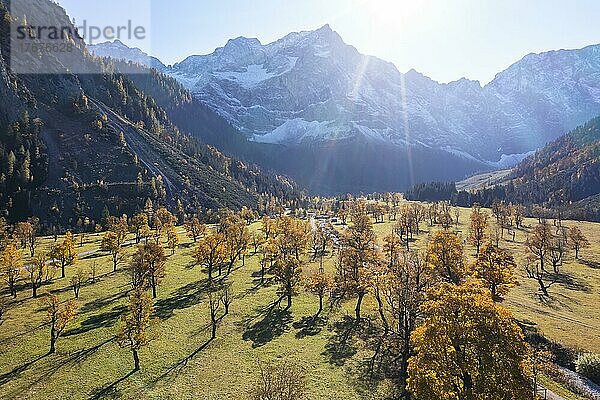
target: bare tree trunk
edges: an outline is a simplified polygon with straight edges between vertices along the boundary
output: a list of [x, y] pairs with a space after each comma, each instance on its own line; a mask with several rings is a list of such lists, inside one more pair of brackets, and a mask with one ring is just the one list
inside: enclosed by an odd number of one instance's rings
[[543, 281], [544, 280], [540, 278], [536, 280], [538, 280], [538, 283], [540, 287], [540, 289], [545, 296], [549, 296], [548, 290], [548, 286], [545, 285]]
[[139, 371], [140, 369], [140, 364], [138, 352], [136, 349], [132, 349], [133, 356], [134, 360], [134, 371]]
[[316, 314], [314, 315], [313, 320], [316, 320], [321, 313], [323, 309], [323, 297], [325, 297], [321, 294], [319, 294], [319, 308]]
[[53, 354], [55, 353], [55, 349], [56, 337], [55, 338], [56, 333], [55, 328], [53, 323], [51, 327], [51, 332], [50, 345], [49, 354]]
[[474, 399], [473, 390], [473, 383], [471, 375], [467, 373], [464, 374], [463, 380], [465, 396], [465, 400], [472, 400]]
[[378, 311], [380, 315], [381, 321], [382, 319], [382, 324], [384, 328], [384, 336], [388, 335], [389, 329], [389, 325], [387, 319], [385, 315], [383, 302], [379, 293], [378, 291], [376, 294], [376, 298], [378, 305]]
[[408, 374], [408, 361], [410, 357], [410, 337], [412, 329], [408, 329], [408, 327], [405, 327], [404, 337], [402, 353], [402, 357], [400, 369], [400, 385], [405, 399], [410, 400], [411, 396], [410, 392], [406, 388], [407, 384]]
[[287, 305], [286, 310], [288, 310], [291, 308], [292, 304], [292, 288], [290, 284], [288, 282], [286, 293], [287, 291]]
[[356, 322], [359, 322], [361, 318], [361, 305], [364, 297], [364, 293], [362, 292], [361, 291], [358, 295], [357, 303], [355, 308], [355, 312]]
[[217, 325], [216, 310], [211, 309], [211, 329], [212, 327], [211, 334], [211, 339], [215, 339], [216, 337], [217, 329]]

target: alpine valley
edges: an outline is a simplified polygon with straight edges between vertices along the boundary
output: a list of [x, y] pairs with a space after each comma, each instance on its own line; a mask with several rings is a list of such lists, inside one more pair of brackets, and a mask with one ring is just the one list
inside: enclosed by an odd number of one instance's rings
[[[600, 0], [570, 2], [406, 0], [270, 1], [162, 1], [0, 0], [0, 400], [146, 399], [269, 400], [585, 400], [600, 400], [600, 45], [527, 55], [491, 78], [495, 72], [526, 52], [597, 43]], [[464, 78], [446, 84], [360, 52], [329, 26], [286, 34], [303, 26], [319, 26], [330, 19], [364, 51], [385, 55], [448, 81], [459, 71], [488, 78], [484, 84]], [[272, 39], [286, 35], [271, 43], [238, 36], [240, 31]], [[208, 45], [208, 54], [187, 56]]]
[[473, 173], [512, 166], [542, 146], [600, 114], [600, 46], [596, 45], [577, 50], [561, 50], [528, 55], [497, 75], [493, 81], [483, 87], [479, 82], [463, 79], [446, 84], [441, 84], [413, 70], [401, 74], [393, 64], [371, 56], [362, 55], [327, 25], [314, 31], [292, 33], [265, 46], [256, 39], [240, 37], [207, 55], [194, 55], [170, 67], [136, 49], [130, 49], [120, 42], [98, 44], [89, 49], [98, 55], [144, 63], [178, 80], [204, 105], [226, 119], [239, 132], [238, 139], [227, 135], [200, 138], [226, 152], [287, 174], [306, 187], [320, 193], [332, 193], [404, 190], [413, 183], [434, 180], [457, 180]]

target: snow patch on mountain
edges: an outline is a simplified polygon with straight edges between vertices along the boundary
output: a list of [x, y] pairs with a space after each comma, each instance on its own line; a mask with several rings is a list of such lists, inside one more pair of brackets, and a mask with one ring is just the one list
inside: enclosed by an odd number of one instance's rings
[[[275, 144], [292, 144], [296, 145], [304, 143], [313, 142], [318, 140], [325, 134], [329, 133], [329, 127], [333, 125], [333, 121], [308, 121], [299, 118], [295, 118], [287, 121], [271, 132], [264, 135], [255, 135], [253, 139], [257, 142]], [[342, 134], [338, 139], [343, 137]]]
[[[555, 89], [561, 83], [558, 75], [545, 78], [548, 74], [536, 67], [535, 56], [525, 57], [522, 67], [510, 69], [496, 77], [497, 81], [484, 87], [477, 81], [463, 79], [447, 84], [440, 84], [413, 70], [403, 75], [392, 64], [373, 57], [361, 55], [354, 47], [348, 45], [327, 25], [315, 31], [292, 33], [275, 42], [265, 45], [254, 39], [246, 41], [240, 38], [234, 40], [240, 53], [235, 62], [229, 54], [225, 63], [222, 59], [223, 48], [205, 56], [194, 56], [194, 62], [183, 62], [169, 72], [194, 92], [198, 98], [228, 118], [231, 123], [254, 140], [272, 143], [298, 144], [331, 141], [343, 137], [359, 136], [368, 140], [395, 144], [408, 142], [414, 145], [424, 144], [465, 158], [504, 165], [554, 138], [572, 125], [586, 120], [600, 105], [594, 88], [600, 88], [600, 84], [578, 78], [590, 96], [585, 100], [591, 109], [580, 112], [578, 94]], [[532, 91], [532, 85], [556, 111], [539, 110], [539, 104], [522, 95], [523, 91]], [[574, 115], [571, 121], [557, 121], [563, 113]], [[313, 121], [332, 121], [325, 125]], [[231, 40], [224, 48], [233, 48]], [[538, 81], [544, 83], [543, 87], [536, 86]], [[234, 106], [231, 98], [239, 100]], [[257, 104], [265, 107], [256, 110]]]
[[314, 47], [315, 53], [313, 54], [317, 57], [324, 58], [331, 56], [331, 49], [327, 46], [326, 46], [319, 45]]
[[263, 65], [254, 64], [252, 65], [248, 65], [243, 72], [230, 71], [214, 72], [214, 76], [221, 79], [236, 81], [238, 84], [247, 89], [251, 88], [262, 82], [275, 76], [275, 75], [267, 70]]
[[452, 148], [452, 147], [445, 146], [441, 148], [441, 149], [449, 153], [460, 157], [468, 160], [479, 161], [479, 160], [467, 152], [459, 149]]
[[526, 158], [534, 154], [537, 151], [533, 150], [528, 152], [517, 154], [509, 154], [511, 155], [502, 154], [500, 160], [495, 162], [488, 162], [489, 165], [495, 168], [500, 169], [504, 169], [513, 167], [518, 164]]
[[[353, 123], [353, 127], [359, 132], [363, 135], [363, 137], [369, 140], [376, 142], [380, 142], [384, 143], [389, 142], [389, 137], [391, 133], [391, 130], [386, 128], [382, 129], [373, 129], [367, 126], [364, 126], [357, 123]], [[399, 144], [397, 140], [394, 140], [393, 143], [395, 144]]]

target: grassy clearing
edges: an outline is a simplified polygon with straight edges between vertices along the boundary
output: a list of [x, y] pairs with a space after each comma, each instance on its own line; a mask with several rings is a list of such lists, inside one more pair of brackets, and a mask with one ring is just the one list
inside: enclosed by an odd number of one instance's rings
[[[337, 367], [325, 350], [332, 335], [326, 323], [314, 330], [304, 328], [302, 322], [317, 310], [317, 299], [305, 294], [296, 297], [290, 314], [277, 309], [268, 315], [269, 308], [276, 297], [276, 285], [258, 286], [258, 256], [247, 256], [245, 267], [238, 267], [228, 279], [233, 283], [235, 298], [230, 315], [220, 324], [217, 340], [209, 342], [209, 315], [205, 297], [206, 274], [197, 267], [192, 267], [192, 244], [181, 233], [182, 243], [175, 255], [169, 257], [167, 277], [159, 288], [155, 314], [162, 320], [157, 328], [161, 337], [141, 352], [142, 372], [129, 375], [132, 365], [131, 354], [119, 348], [113, 339], [120, 314], [125, 310], [129, 287], [128, 277], [124, 267], [113, 274], [110, 258], [102, 253], [84, 258], [78, 262], [77, 267], [88, 268], [94, 261], [99, 265], [100, 280], [81, 288], [79, 317], [57, 344], [57, 355], [47, 356], [49, 333], [43, 322], [44, 313], [39, 300], [30, 298], [30, 290], [22, 288], [17, 299], [8, 312], [6, 321], [0, 328], [0, 397], [8, 399], [21, 398], [42, 399], [124, 397], [143, 398], [187, 398], [192, 397], [212, 399], [243, 398], [253, 384], [258, 362], [286, 357], [301, 364], [309, 371], [310, 398], [331, 398], [356, 399], [361, 398], [343, 369]], [[59, 279], [43, 289], [58, 293], [63, 300], [73, 297], [68, 281], [77, 268], [69, 267], [66, 279]], [[99, 236], [90, 236], [81, 251], [97, 247]], [[343, 309], [326, 315], [332, 321], [339, 319]], [[42, 245], [49, 246], [53, 239], [44, 237]], [[313, 264], [306, 269], [318, 268]]]
[[[511, 290], [503, 305], [511, 309], [518, 319], [534, 323], [545, 336], [568, 347], [589, 351], [598, 351], [600, 347], [600, 314], [597, 310], [600, 302], [600, 223], [567, 221], [563, 222], [563, 226], [578, 226], [591, 243], [591, 247], [582, 251], [579, 260], [575, 260], [574, 254], [569, 254], [561, 270], [562, 282], [550, 288], [550, 298], [541, 298], [537, 292], [537, 283], [527, 278], [523, 265], [527, 251], [524, 245], [529, 229], [537, 224], [537, 220], [527, 218], [525, 222], [525, 228], [517, 231], [515, 241], [508, 235], [501, 241], [500, 246], [514, 255], [518, 265], [517, 274], [519, 285]], [[461, 209], [458, 227], [453, 227], [465, 241], [469, 231], [470, 209]], [[422, 233], [412, 245], [414, 249], [424, 249], [428, 231], [434, 232], [438, 227], [430, 228], [426, 223], [420, 228], [427, 233]], [[392, 228], [392, 223], [387, 223], [374, 225], [379, 237], [389, 233]], [[474, 257], [477, 250], [466, 242], [465, 251], [471, 261]], [[493, 223], [493, 215], [489, 223]]]
[[[248, 256], [244, 268], [239, 265], [228, 279], [233, 285], [235, 296], [230, 315], [221, 322], [216, 340], [209, 342], [209, 315], [206, 297], [206, 273], [192, 264], [192, 244], [181, 232], [182, 242], [175, 255], [169, 257], [166, 278], [158, 290], [156, 313], [161, 321], [157, 328], [161, 336], [140, 353], [142, 370], [131, 376], [132, 354], [119, 348], [114, 339], [116, 324], [128, 301], [129, 281], [124, 265], [114, 274], [110, 258], [104, 252], [81, 259], [77, 266], [87, 268], [96, 261], [101, 277], [95, 284], [88, 284], [81, 289], [79, 314], [76, 322], [57, 343], [57, 354], [48, 357], [49, 329], [43, 323], [44, 312], [38, 300], [30, 298], [30, 289], [22, 288], [7, 314], [6, 322], [0, 326], [0, 399], [15, 399], [109, 398], [114, 397], [175, 399], [188, 398], [219, 399], [244, 398], [253, 385], [258, 362], [286, 358], [298, 363], [307, 370], [309, 399], [350, 399], [371, 398], [370, 389], [360, 382], [360, 365], [369, 353], [361, 348], [360, 339], [346, 336], [345, 316], [353, 316], [354, 303], [350, 301], [338, 309], [326, 311], [317, 327], [306, 323], [318, 307], [317, 298], [304, 293], [297, 296], [289, 313], [271, 305], [276, 298], [276, 285], [270, 283], [260, 288], [258, 256]], [[512, 290], [505, 303], [519, 319], [531, 321], [548, 337], [567, 346], [596, 352], [600, 347], [600, 316], [597, 311], [600, 300], [600, 224], [577, 223], [594, 246], [582, 252], [582, 261], [576, 262], [571, 256], [563, 268], [566, 283], [551, 287], [551, 298], [542, 301], [536, 294], [536, 283], [525, 278], [524, 272], [519, 268], [520, 285]], [[68, 283], [77, 268], [69, 267], [66, 279], [58, 279], [44, 289], [58, 293], [63, 300], [73, 297]], [[501, 246], [514, 252], [520, 261], [524, 256], [525, 231], [519, 231], [514, 242], [504, 240]], [[80, 252], [98, 247], [100, 235], [88, 235]], [[462, 210], [458, 230], [466, 237], [470, 210]], [[391, 230], [391, 222], [374, 225], [380, 237]], [[370, 297], [365, 304], [365, 314], [376, 320]], [[412, 246], [423, 249], [427, 234], [421, 234]], [[325, 268], [333, 273], [335, 258], [325, 257]], [[316, 260], [305, 267], [306, 274], [319, 267]], [[50, 246], [53, 238], [44, 238], [40, 247]], [[475, 250], [467, 245], [467, 253], [473, 255]], [[532, 226], [536, 221], [526, 220], [526, 226]]]

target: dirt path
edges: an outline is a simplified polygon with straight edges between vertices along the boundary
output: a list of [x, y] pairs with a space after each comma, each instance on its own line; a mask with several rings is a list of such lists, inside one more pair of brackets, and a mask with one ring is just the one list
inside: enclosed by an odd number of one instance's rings
[[560, 396], [546, 388], [541, 385], [538, 384], [538, 396], [540, 399], [547, 400], [565, 400], [564, 398]]
[[575, 372], [569, 370], [559, 366], [559, 369], [563, 375], [565, 375], [572, 383], [576, 387], [583, 393], [587, 393], [586, 394], [588, 398], [596, 400], [600, 400], [600, 386], [583, 377]]

